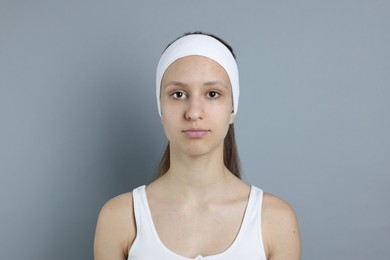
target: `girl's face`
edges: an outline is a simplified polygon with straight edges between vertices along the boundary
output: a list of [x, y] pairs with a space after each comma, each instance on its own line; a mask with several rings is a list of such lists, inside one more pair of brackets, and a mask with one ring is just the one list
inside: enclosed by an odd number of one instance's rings
[[165, 72], [161, 86], [161, 109], [162, 115], [161, 120], [167, 137], [170, 142], [171, 151], [183, 152], [192, 155], [202, 155], [219, 149], [223, 152], [223, 142], [228, 130], [229, 124], [233, 124], [234, 112], [233, 114], [232, 93], [231, 86], [229, 78], [224, 69], [216, 62], [208, 58], [194, 55], [181, 58], [172, 63]]

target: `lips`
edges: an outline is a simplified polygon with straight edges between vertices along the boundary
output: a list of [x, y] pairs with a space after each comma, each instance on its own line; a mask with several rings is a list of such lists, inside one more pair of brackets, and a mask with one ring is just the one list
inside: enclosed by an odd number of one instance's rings
[[208, 134], [209, 132], [209, 130], [203, 129], [187, 129], [189, 130], [184, 130], [183, 132], [187, 137], [197, 139], [202, 138]]

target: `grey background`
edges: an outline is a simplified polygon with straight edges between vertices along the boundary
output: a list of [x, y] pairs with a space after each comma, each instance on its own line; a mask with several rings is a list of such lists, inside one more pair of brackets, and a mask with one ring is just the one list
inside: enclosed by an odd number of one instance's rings
[[390, 2], [385, 0], [347, 1], [221, 1], [102, 1], [8, 1], [0, 0], [0, 258], [8, 260], [23, 259], [92, 259], [94, 230], [100, 207], [110, 198], [151, 180], [166, 141], [159, 119], [155, 102], [154, 78], [157, 61], [165, 45], [184, 32], [198, 30], [217, 34], [233, 46], [238, 57], [241, 81], [241, 100], [236, 122], [237, 136], [245, 180], [285, 199], [295, 208], [300, 224], [303, 246], [302, 259], [388, 259], [390, 224], [390, 134]]

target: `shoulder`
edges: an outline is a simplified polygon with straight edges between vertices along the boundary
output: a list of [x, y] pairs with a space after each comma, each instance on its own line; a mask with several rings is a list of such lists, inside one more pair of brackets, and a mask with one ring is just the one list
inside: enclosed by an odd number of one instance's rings
[[[133, 222], [134, 218], [133, 207], [133, 196], [132, 192], [128, 192], [117, 196], [111, 199], [105, 203], [100, 212], [99, 217], [99, 221], [105, 224], [109, 224], [113, 225], [124, 224]], [[112, 222], [115, 220], [115, 223]]]
[[136, 232], [136, 228], [133, 207], [133, 196], [131, 192], [122, 194], [111, 199], [105, 203], [100, 212], [97, 223], [95, 235], [94, 248], [95, 259], [125, 259], [130, 248], [135, 238]]
[[264, 217], [268, 217], [271, 216], [272, 218], [268, 220], [270, 220], [274, 219], [279, 221], [283, 220], [283, 222], [287, 221], [296, 220], [295, 212], [294, 211], [292, 207], [284, 200], [272, 194], [264, 192], [263, 199], [263, 213]]
[[268, 193], [264, 193], [262, 211], [262, 224], [264, 243], [268, 255], [270, 260], [277, 259], [300, 259], [300, 236], [298, 222], [296, 215], [292, 207], [284, 200], [274, 195]]

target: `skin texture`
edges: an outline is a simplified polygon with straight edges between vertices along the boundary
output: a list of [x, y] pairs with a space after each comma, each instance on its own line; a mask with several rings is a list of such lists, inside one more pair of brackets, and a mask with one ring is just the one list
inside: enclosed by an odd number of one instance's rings
[[[231, 87], [227, 74], [215, 61], [199, 56], [189, 56], [175, 61], [164, 74], [161, 90], [161, 106], [162, 116], [161, 121], [170, 144], [171, 166], [167, 173], [146, 187], [146, 193], [153, 220], [160, 239], [166, 247], [177, 254], [192, 258], [198, 255], [214, 255], [223, 252], [232, 244], [240, 229], [250, 190], [250, 186], [234, 176], [223, 164], [223, 141], [229, 126], [234, 120]], [[136, 236], [136, 232], [131, 193], [127, 193], [112, 199], [105, 204], [100, 213], [97, 225], [95, 239], [95, 260], [125, 259]], [[293, 209], [283, 200], [273, 195], [264, 193], [261, 223], [263, 231], [263, 240], [267, 258], [271, 260], [300, 260], [300, 238], [297, 220]]]
[[[162, 123], [167, 137], [172, 147], [171, 152], [177, 153], [173, 157], [186, 155], [199, 156], [207, 153], [208, 159], [211, 155], [220, 157], [223, 150], [223, 141], [227, 133], [229, 124], [233, 122], [233, 108], [230, 83], [229, 79], [225, 71], [215, 62], [209, 59], [198, 56], [192, 56], [180, 59], [172, 64], [166, 71], [162, 81], [161, 98]], [[183, 131], [191, 129], [202, 129], [207, 131], [205, 138], [188, 138]]]

